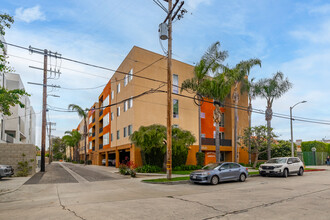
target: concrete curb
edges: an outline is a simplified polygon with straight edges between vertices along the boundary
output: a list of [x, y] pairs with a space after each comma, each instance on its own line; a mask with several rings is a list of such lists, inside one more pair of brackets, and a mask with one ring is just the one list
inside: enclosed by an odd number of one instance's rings
[[142, 180], [141, 181], [142, 183], [153, 184], [160, 184], [169, 185], [173, 185], [186, 184], [191, 182], [188, 180], [173, 181], [171, 182], [146, 182]]

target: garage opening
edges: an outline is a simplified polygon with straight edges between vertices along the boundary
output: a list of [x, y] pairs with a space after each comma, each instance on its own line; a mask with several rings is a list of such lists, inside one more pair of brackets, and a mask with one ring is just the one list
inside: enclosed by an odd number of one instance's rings
[[116, 157], [115, 153], [109, 153], [108, 156], [108, 166], [116, 166]]
[[119, 152], [119, 162], [122, 163], [126, 164], [127, 163], [130, 161], [130, 151], [122, 150], [120, 151]]

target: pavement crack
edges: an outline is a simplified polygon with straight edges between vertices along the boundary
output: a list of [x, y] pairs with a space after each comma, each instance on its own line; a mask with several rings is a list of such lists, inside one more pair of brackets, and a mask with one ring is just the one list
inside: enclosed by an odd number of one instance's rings
[[61, 201], [58, 190], [58, 186], [56, 186], [58, 199], [59, 201], [59, 203], [63, 210], [70, 211], [68, 212], [72, 213], [77, 217], [83, 220], [87, 220], [86, 219], [80, 216], [74, 211], [68, 208], [61, 203]]
[[217, 218], [221, 218], [226, 217], [229, 215], [234, 215], [242, 213], [247, 212], [250, 210], [263, 207], [268, 207], [273, 205], [278, 204], [289, 201], [294, 200], [294, 199], [306, 196], [313, 194], [330, 190], [329, 188], [325, 189], [324, 189], [316, 191], [310, 192], [295, 196], [279, 200], [273, 202], [265, 203], [247, 208], [239, 210], [232, 211], [230, 212], [226, 212], [223, 214], [211, 217], [205, 218], [202, 220], [207, 220]]
[[167, 196], [167, 198], [170, 198], [179, 200], [192, 203], [195, 203], [205, 207], [210, 208], [216, 211], [222, 211], [220, 210], [219, 210], [212, 206], [208, 205], [202, 203], [197, 201], [193, 201], [185, 199], [172, 196]]

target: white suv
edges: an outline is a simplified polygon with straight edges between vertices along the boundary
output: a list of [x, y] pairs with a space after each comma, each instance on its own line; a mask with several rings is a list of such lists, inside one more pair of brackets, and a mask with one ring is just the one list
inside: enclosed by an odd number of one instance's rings
[[265, 163], [259, 166], [259, 173], [261, 176], [274, 175], [278, 175], [282, 176], [286, 178], [289, 174], [297, 174], [300, 176], [302, 176], [304, 172], [304, 165], [302, 161], [299, 158], [295, 157], [280, 157], [276, 158], [273, 158], [269, 160]]

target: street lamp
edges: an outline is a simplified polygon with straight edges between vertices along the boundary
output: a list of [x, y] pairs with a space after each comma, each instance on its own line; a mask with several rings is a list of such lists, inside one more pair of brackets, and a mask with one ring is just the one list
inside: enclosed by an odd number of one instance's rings
[[291, 156], [294, 157], [294, 151], [293, 136], [293, 132], [292, 119], [293, 121], [292, 114], [292, 109], [297, 105], [302, 103], [306, 103], [308, 101], [302, 101], [297, 103], [293, 106], [291, 107], [290, 108], [290, 117], [291, 133]]

